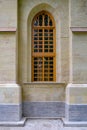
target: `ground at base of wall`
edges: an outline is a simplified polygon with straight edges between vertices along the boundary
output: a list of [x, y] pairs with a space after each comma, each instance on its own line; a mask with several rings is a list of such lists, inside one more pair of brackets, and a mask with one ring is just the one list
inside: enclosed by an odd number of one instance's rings
[[87, 127], [67, 127], [63, 126], [63, 124], [62, 120], [58, 119], [28, 119], [23, 127], [0, 127], [0, 130], [87, 130]]

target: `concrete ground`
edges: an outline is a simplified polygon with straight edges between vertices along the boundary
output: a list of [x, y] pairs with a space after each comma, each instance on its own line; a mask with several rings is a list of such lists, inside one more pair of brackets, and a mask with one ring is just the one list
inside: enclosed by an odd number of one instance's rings
[[50, 119], [52, 120], [44, 119], [28, 119], [25, 124], [25, 126], [21, 127], [0, 127], [0, 130], [87, 130], [87, 127], [65, 127], [63, 126], [63, 122], [59, 119]]

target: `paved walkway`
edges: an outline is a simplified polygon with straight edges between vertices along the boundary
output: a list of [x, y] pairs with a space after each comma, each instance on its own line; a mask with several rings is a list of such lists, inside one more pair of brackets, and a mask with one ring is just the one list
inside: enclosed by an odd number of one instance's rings
[[0, 127], [0, 130], [87, 130], [87, 127], [64, 127], [62, 121], [58, 119], [54, 120], [52, 119], [53, 120], [39, 119], [28, 119], [26, 122], [24, 127]]

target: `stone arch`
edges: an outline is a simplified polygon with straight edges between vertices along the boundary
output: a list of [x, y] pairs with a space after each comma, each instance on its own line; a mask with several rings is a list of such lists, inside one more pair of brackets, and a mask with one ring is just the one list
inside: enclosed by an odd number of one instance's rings
[[[60, 53], [59, 55], [60, 49], [60, 42], [58, 42], [60, 29], [60, 22], [57, 12], [55, 12], [55, 8], [50, 5], [45, 3], [40, 3], [42, 4], [37, 5], [34, 7], [33, 8], [30, 12], [28, 16], [27, 23], [27, 50], [28, 48], [27, 53], [27, 59], [30, 59], [28, 60], [27, 61], [27, 82], [31, 82], [31, 63], [30, 65], [31, 61], [31, 24], [34, 17], [37, 13], [43, 10], [47, 11], [54, 17], [55, 23], [55, 27], [59, 29], [56, 29], [56, 41], [57, 45], [56, 43], [57, 49], [56, 54], [57, 52], [56, 57], [56, 62], [58, 58], [59, 60], [60, 58]], [[59, 77], [58, 74], [59, 73], [58, 70], [56, 71], [57, 83], [59, 79], [57, 78]], [[59, 65], [57, 61], [56, 64], [56, 65], [59, 69], [60, 65], [60, 63]], [[61, 62], [60, 60], [59, 63]]]

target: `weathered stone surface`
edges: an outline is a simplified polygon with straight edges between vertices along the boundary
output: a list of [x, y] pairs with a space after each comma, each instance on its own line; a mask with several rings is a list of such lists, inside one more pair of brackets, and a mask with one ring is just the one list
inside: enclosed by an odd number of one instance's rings
[[23, 101], [28, 101], [32, 102], [37, 101], [55, 101], [53, 102], [58, 101], [64, 102], [65, 100], [65, 94], [66, 84], [62, 84], [60, 83], [61, 84], [55, 83], [27, 83], [29, 84], [24, 84], [22, 87], [23, 97]]
[[6, 122], [10, 121], [8, 122], [13, 121], [17, 121], [21, 120], [22, 116], [22, 106], [21, 89], [19, 85], [15, 84], [0, 84], [0, 121], [8, 121]]
[[[5, 110], [7, 117], [11, 114], [10, 109], [13, 113], [17, 112], [13, 109], [12, 111], [12, 106], [7, 107], [9, 112], [6, 112], [6, 107], [3, 105], [12, 105], [16, 104], [17, 105], [21, 104], [21, 100], [20, 96], [21, 92], [23, 96], [23, 102], [40, 102], [38, 101], [45, 102], [53, 102], [50, 106], [48, 103], [49, 110], [55, 111], [55, 116], [58, 111], [57, 107], [63, 108], [59, 104], [54, 105], [55, 109], [53, 107], [54, 102], [63, 102], [65, 101], [65, 85], [70, 82], [75, 83], [75, 87], [67, 88], [66, 99], [66, 103], [69, 105], [66, 114], [72, 118], [76, 121], [78, 118], [73, 118], [73, 113], [76, 112], [76, 114], [83, 115], [83, 120], [87, 118], [85, 117], [83, 112], [87, 113], [86, 112], [87, 98], [86, 92], [87, 90], [87, 86], [81, 85], [82, 84], [87, 83], [87, 26], [87, 0], [54, 0], [56, 1], [50, 0], [12, 0], [0, 0], [0, 84], [0, 102], [1, 108], [1, 112]], [[32, 56], [31, 50], [32, 40], [31, 34], [32, 26], [32, 20], [36, 14], [43, 10], [45, 10], [51, 13], [52, 16], [54, 17], [56, 30], [56, 34], [55, 38], [56, 44], [56, 83], [64, 83], [64, 86], [59, 84], [59, 87], [52, 84], [45, 85], [43, 84], [29, 85], [31, 82], [31, 74], [32, 66], [31, 62]], [[18, 88], [14, 87], [15, 86], [10, 84], [20, 83], [23, 90], [22, 93]], [[43, 109], [48, 111], [46, 103]], [[38, 103], [37, 103], [37, 108], [44, 106], [42, 104], [40, 107]], [[32, 105], [35, 110], [35, 104], [31, 103], [31, 107]], [[27, 112], [29, 107], [25, 107]], [[72, 112], [69, 114], [69, 110]], [[78, 106], [80, 103], [81, 107]], [[3, 116], [4, 119], [8, 119], [6, 118]], [[76, 85], [77, 83], [80, 85]], [[74, 105], [76, 106], [69, 106]]]
[[73, 79], [73, 83], [79, 83], [77, 84], [82, 83], [84, 83], [82, 84], [87, 83], [87, 32], [79, 32], [77, 33], [73, 33], [72, 36], [72, 60], [73, 60], [72, 64], [72, 68], [73, 74], [72, 72]]
[[69, 84], [66, 89], [66, 103], [69, 104], [73, 105], [74, 103], [74, 105], [77, 104], [77, 105], [80, 104], [80, 105], [83, 104], [83, 105], [86, 104], [87, 104], [87, 84]]
[[17, 28], [17, 0], [0, 0], [0, 28], [9, 28], [7, 27], [11, 28], [13, 27]]
[[17, 82], [16, 81], [17, 76], [16, 75], [17, 71], [16, 73], [17, 68], [16, 63], [17, 63], [16, 59], [17, 60], [16, 54], [17, 50], [15, 49], [17, 49], [16, 44], [16, 33], [14, 32], [10, 33], [12, 32], [0, 32], [0, 83], [10, 83], [8, 84], [13, 83]]
[[87, 84], [69, 84], [66, 89], [66, 105], [65, 110], [66, 108], [66, 115], [65, 113], [66, 117], [65, 115], [67, 121], [78, 121], [76, 122], [83, 121], [87, 121]]
[[4, 104], [0, 104], [0, 122], [5, 121], [9, 122], [16, 121], [20, 121], [22, 117], [22, 104], [18, 104], [20, 105], [16, 104], [18, 105], [14, 104], [16, 105], [13, 104], [8, 104], [10, 105], [6, 104], [2, 105]]
[[15, 84], [0, 84], [0, 104], [4, 105], [11, 104], [11, 105], [14, 104], [12, 105], [17, 104], [15, 105], [20, 104], [21, 104], [22, 100], [21, 102], [21, 89], [19, 85]]
[[70, 14], [71, 20], [70, 18], [71, 22], [70, 20], [71, 24], [71, 27], [87, 27], [87, 21], [86, 23], [87, 19], [87, 1], [85, 0], [70, 0]]
[[65, 103], [63, 102], [30, 102], [26, 101], [28, 102], [23, 102], [23, 113], [24, 117], [37, 118], [61, 118], [65, 117]]

